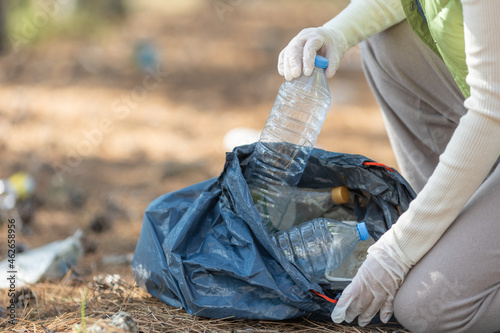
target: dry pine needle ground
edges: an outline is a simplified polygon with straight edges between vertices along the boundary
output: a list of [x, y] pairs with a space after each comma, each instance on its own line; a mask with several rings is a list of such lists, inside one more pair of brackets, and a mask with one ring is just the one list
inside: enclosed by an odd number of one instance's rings
[[[18, 308], [16, 312], [17, 325], [8, 324], [9, 319], [5, 305], [1, 310], [0, 329], [9, 332], [76, 332], [76, 328], [82, 329], [82, 313], [87, 328], [112, 316], [118, 312], [123, 311], [129, 314], [135, 322], [138, 332], [265, 332], [392, 332], [405, 333], [399, 325], [378, 326], [372, 325], [368, 328], [346, 325], [336, 325], [330, 322], [319, 322], [310, 320], [306, 318], [284, 321], [269, 321], [202, 318], [187, 314], [184, 310], [168, 306], [152, 297], [146, 292], [135, 285], [133, 281], [124, 281], [118, 275], [98, 276], [94, 277], [94, 281], [86, 283], [72, 279], [68, 276], [61, 282], [53, 282], [39, 283], [25, 289], [23, 294], [18, 299]], [[3, 292], [0, 298], [2, 304], [9, 304], [7, 293]], [[129, 331], [109, 328], [100, 332], [127, 332]], [[82, 312], [82, 302], [85, 306]]]

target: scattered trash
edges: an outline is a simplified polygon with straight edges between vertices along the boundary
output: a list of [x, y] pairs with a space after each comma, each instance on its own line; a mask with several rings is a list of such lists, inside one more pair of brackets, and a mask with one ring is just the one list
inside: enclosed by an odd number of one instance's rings
[[16, 287], [22, 287], [26, 285], [33, 284], [44, 278], [51, 278], [58, 279], [64, 276], [71, 266], [76, 265], [83, 252], [81, 241], [84, 232], [79, 229], [71, 236], [63, 240], [53, 242], [45, 245], [16, 255], [15, 260], [10, 263], [8, 257], [0, 263], [0, 288], [9, 288], [11, 282], [6, 278], [10, 277], [8, 272], [16, 271], [15, 275]]
[[107, 265], [128, 265], [132, 263], [134, 253], [129, 253], [124, 255], [118, 254], [109, 255], [105, 256], [101, 259], [102, 264]]
[[[86, 332], [91, 333], [137, 333], [138, 331], [136, 323], [132, 317], [129, 313], [123, 311], [119, 311], [108, 319], [102, 319], [86, 329]], [[79, 325], [74, 332], [84, 332]]]
[[24, 288], [15, 292], [15, 295], [13, 300], [15, 301], [16, 308], [24, 308], [34, 304], [36, 304], [37, 296], [35, 292], [28, 288]]
[[109, 274], [107, 275], [100, 275], [94, 276], [93, 281], [91, 284], [94, 287], [99, 291], [106, 290], [111, 290], [114, 292], [118, 290], [124, 286], [125, 284], [120, 275], [119, 274], [115, 274], [111, 275]]
[[14, 208], [17, 200], [22, 199], [28, 198], [33, 193], [35, 188], [35, 184], [34, 180], [32, 176], [24, 172], [16, 172], [11, 176], [7, 179], [0, 179], [0, 210], [10, 210]]
[[135, 44], [134, 55], [134, 62], [136, 66], [142, 73], [146, 74], [153, 70], [156, 70], [160, 63], [159, 55], [157, 48], [152, 41], [145, 40], [141, 40]]
[[17, 224], [17, 230], [28, 234], [30, 230], [29, 225], [33, 218], [34, 213], [40, 204], [38, 200], [33, 195], [35, 188], [35, 183], [34, 179], [30, 174], [23, 172], [16, 172], [13, 175], [6, 179], [0, 179], [0, 220], [3, 221], [7, 219], [7, 216], [14, 217], [18, 223]]

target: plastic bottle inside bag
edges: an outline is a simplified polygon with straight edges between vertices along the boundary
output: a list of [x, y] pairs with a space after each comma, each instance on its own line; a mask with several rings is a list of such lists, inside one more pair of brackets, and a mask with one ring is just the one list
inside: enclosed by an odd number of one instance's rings
[[278, 232], [273, 236], [273, 240], [280, 248], [287, 259], [301, 269], [301, 271], [314, 281], [320, 283], [328, 282], [327, 276], [331, 276], [331, 273], [341, 266], [343, 262], [347, 259], [360, 240], [364, 241], [370, 238], [368, 231], [364, 222], [352, 224], [352, 223], [345, 223], [324, 218], [318, 218], [293, 227], [287, 230]]
[[349, 189], [345, 186], [339, 186], [331, 188], [322, 188], [318, 189], [306, 188], [297, 188], [294, 193], [283, 219], [282, 224], [283, 228], [287, 229], [290, 227], [316, 218], [323, 217], [327, 214], [329, 218], [340, 221], [355, 220], [356, 218], [352, 210], [353, 206], [353, 199], [350, 194]]
[[267, 230], [271, 233], [283, 229], [281, 225], [284, 216], [293, 194], [308, 161], [310, 153], [315, 143], [330, 106], [331, 99], [327, 80], [324, 71], [328, 64], [328, 59], [316, 55], [315, 68], [311, 76], [303, 75], [291, 81], [285, 81], [281, 86], [266, 124], [244, 173], [255, 205]]
[[[357, 243], [355, 247], [350, 254], [344, 261], [340, 266], [333, 270], [326, 270], [325, 275], [326, 279], [331, 282], [349, 282], [353, 279], [357, 272], [359, 268], [362, 264], [366, 258], [367, 254], [368, 248], [376, 242], [371, 236], [367, 240], [363, 241]], [[352, 225], [356, 225], [357, 222], [350, 221], [348, 222], [343, 222]], [[341, 284], [345, 286], [348, 284]]]

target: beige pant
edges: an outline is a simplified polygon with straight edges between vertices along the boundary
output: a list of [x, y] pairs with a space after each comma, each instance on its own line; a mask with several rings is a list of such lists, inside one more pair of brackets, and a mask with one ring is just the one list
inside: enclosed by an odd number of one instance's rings
[[[414, 332], [491, 332], [500, 331], [500, 167], [497, 167], [474, 195], [461, 213], [435, 246], [411, 269], [395, 298], [395, 316], [402, 325]], [[408, 23], [404, 22], [362, 43], [361, 50], [365, 74], [382, 109], [389, 137], [397, 158], [400, 170], [416, 191], [420, 191], [438, 163], [439, 156], [444, 150], [460, 118], [466, 111], [463, 105], [464, 98], [445, 65], [409, 28]]]

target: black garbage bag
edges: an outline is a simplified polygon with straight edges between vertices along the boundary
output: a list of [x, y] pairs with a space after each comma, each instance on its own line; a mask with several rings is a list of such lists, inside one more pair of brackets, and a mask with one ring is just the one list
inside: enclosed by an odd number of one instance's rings
[[[236, 318], [281, 320], [310, 315], [314, 318], [321, 319], [328, 318], [334, 306], [332, 300], [340, 295], [343, 286], [333, 285], [319, 285], [310, 281], [296, 266], [287, 261], [267, 233], [255, 208], [248, 188], [242, 173], [256, 144], [234, 148], [233, 152], [227, 154], [225, 166], [220, 176], [162, 196], [153, 201], [147, 209], [132, 265], [137, 282], [152, 295], [169, 305], [184, 308], [188, 313], [199, 316], [215, 318]], [[354, 209], [357, 220], [366, 222], [370, 234], [376, 240], [387, 230], [408, 207], [415, 194], [409, 185], [398, 172], [374, 162], [364, 156], [335, 153], [314, 149], [298, 186], [312, 188], [334, 187], [344, 185], [366, 199], [367, 204], [362, 208]]]

